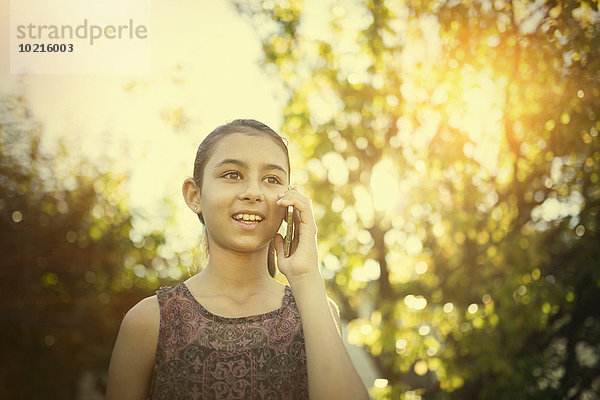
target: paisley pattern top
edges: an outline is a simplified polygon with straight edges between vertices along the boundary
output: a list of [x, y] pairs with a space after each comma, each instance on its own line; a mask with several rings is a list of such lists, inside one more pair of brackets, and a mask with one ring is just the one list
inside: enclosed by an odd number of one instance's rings
[[308, 399], [308, 389], [305, 346], [299, 312], [290, 287], [286, 285], [283, 303], [279, 309], [263, 314], [239, 318], [221, 317], [213, 314], [204, 308], [193, 296], [183, 281], [176, 286], [162, 288], [156, 291], [160, 309], [160, 330], [150, 389], [149, 399], [287, 399]]

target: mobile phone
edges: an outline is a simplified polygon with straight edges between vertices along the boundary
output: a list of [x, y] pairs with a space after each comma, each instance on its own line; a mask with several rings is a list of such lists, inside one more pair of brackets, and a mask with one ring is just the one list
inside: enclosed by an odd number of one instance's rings
[[285, 246], [284, 250], [285, 257], [289, 257], [291, 249], [291, 244], [294, 231], [293, 217], [294, 211], [294, 207], [290, 205], [287, 208], [287, 213], [286, 222], [287, 224], [285, 240]]

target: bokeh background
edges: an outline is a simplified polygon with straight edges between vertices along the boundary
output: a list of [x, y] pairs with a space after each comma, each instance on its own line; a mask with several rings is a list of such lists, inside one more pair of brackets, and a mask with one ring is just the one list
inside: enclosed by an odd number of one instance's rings
[[[320, 259], [330, 295], [340, 304], [348, 347], [364, 349], [355, 359], [374, 399], [598, 399], [600, 390], [600, 243], [599, 239], [600, 17], [597, 1], [262, 0], [198, 1], [153, 0], [152, 5], [152, 73], [143, 75], [11, 75], [8, 71], [8, 31], [2, 34], [3, 61], [0, 72], [0, 238], [0, 399], [102, 399], [110, 355], [122, 316], [132, 305], [161, 287], [184, 279], [202, 266], [201, 227], [181, 199], [181, 182], [191, 174], [196, 146], [213, 127], [238, 117], [252, 117], [266, 122], [290, 140], [294, 184], [312, 197], [319, 228]], [[8, 26], [8, 0], [1, 0], [2, 26]]]

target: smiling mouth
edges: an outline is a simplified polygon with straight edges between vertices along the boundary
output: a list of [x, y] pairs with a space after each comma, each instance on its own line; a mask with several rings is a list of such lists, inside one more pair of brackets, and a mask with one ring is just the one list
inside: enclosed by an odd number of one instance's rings
[[264, 220], [261, 216], [253, 214], [239, 213], [233, 215], [232, 218], [237, 221], [241, 222], [248, 225], [254, 224], [258, 224]]

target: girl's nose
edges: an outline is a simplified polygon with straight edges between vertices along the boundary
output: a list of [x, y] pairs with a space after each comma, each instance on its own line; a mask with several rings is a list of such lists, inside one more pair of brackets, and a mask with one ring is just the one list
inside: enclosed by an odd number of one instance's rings
[[242, 200], [256, 202], [262, 201], [264, 200], [264, 196], [265, 195], [247, 191], [245, 193], [241, 194], [241, 196]]
[[260, 191], [259, 185], [252, 184], [248, 184], [245, 189], [241, 192], [239, 196], [241, 200], [254, 202], [263, 201], [264, 199], [264, 194], [262, 194], [261, 189]]

